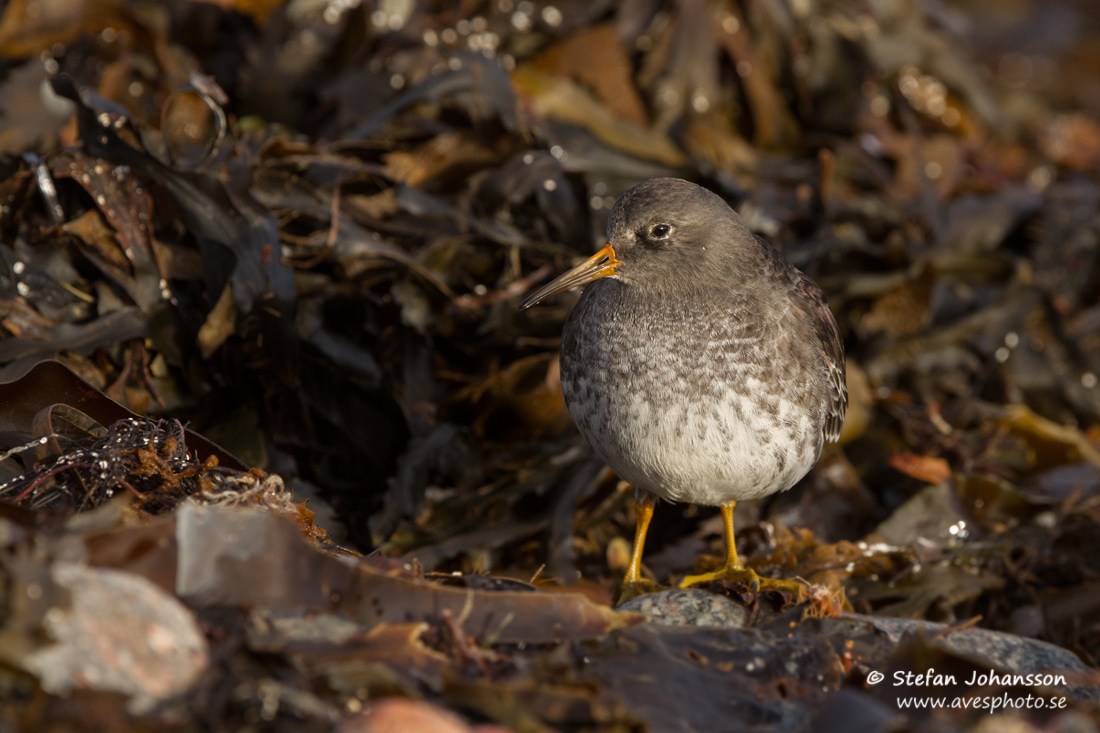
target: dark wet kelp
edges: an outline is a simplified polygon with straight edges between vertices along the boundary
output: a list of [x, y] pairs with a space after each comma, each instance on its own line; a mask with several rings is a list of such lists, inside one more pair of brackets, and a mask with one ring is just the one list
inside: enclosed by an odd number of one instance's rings
[[[1096, 66], [1100, 27], [1089, 3], [744, 1], [516, 2], [45, 2], [12, 0], [0, 12], [0, 712], [12, 727], [28, 730], [370, 730], [431, 725], [433, 730], [884, 730], [1097, 729], [1100, 565], [1090, 547], [1100, 528], [1100, 110]], [[761, 573], [813, 583], [806, 601], [723, 582], [694, 591], [662, 591], [610, 608], [632, 537], [633, 496], [577, 436], [561, 399], [557, 351], [571, 299], [520, 313], [523, 296], [600, 247], [609, 206], [634, 182], [668, 174], [692, 179], [722, 194], [750, 225], [823, 286], [846, 343], [850, 408], [841, 440], [791, 492], [737, 508], [741, 557]], [[721, 522], [707, 508], [675, 507], [657, 515], [645, 569], [661, 587], [721, 561]]]

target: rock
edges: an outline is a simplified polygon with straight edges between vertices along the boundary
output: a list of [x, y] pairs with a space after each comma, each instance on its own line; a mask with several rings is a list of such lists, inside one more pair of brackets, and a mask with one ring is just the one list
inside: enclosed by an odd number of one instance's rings
[[645, 614], [653, 623], [672, 626], [691, 626], [733, 628], [744, 628], [750, 615], [747, 608], [723, 596], [697, 589], [671, 589], [647, 594], [631, 600], [615, 609]]
[[129, 708], [134, 714], [148, 710], [160, 701], [179, 695], [192, 686], [209, 665], [207, 643], [190, 611], [147, 579], [116, 570], [59, 562], [50, 567], [50, 580], [70, 593], [71, 606], [55, 605], [44, 613], [41, 626], [54, 642], [28, 653], [22, 661], [24, 667], [38, 678], [44, 690], [53, 694], [66, 694], [76, 689], [123, 693], [131, 698]]
[[920, 620], [865, 616], [856, 614], [845, 614], [839, 618], [827, 618], [803, 624], [816, 624], [816, 633], [833, 644], [835, 649], [843, 649], [847, 640], [860, 639], [867, 664], [884, 664], [906, 636], [921, 635], [932, 646], [946, 652], [984, 663], [1004, 673], [1023, 675], [1032, 674], [1061, 674], [1067, 682], [1053, 687], [1082, 700], [1100, 700], [1100, 688], [1095, 681], [1095, 672], [1070, 651], [1047, 642], [997, 631], [974, 627], [955, 629], [943, 624]]
[[425, 702], [402, 698], [387, 698], [372, 704], [367, 711], [342, 721], [336, 729], [336, 733], [507, 733], [507, 729], [494, 725], [470, 726], [453, 713]]

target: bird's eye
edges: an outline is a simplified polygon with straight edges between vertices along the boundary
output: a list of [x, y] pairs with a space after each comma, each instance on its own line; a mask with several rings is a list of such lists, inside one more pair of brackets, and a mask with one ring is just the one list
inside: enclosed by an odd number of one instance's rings
[[661, 223], [653, 226], [650, 231], [651, 236], [655, 239], [663, 239], [668, 237], [671, 232], [671, 226], [665, 223]]

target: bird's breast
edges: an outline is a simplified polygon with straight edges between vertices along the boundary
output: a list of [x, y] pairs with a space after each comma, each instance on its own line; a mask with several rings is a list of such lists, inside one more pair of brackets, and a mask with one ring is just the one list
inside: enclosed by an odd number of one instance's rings
[[570, 412], [584, 437], [621, 478], [671, 500], [714, 505], [761, 496], [788, 488], [807, 472], [820, 454], [824, 411], [809, 403], [818, 398], [806, 392], [807, 377], [783, 353], [781, 330], [733, 296], [718, 308], [684, 299], [675, 305], [651, 298], [634, 300], [627, 285], [611, 281], [596, 283], [585, 292], [565, 326], [561, 358], [563, 392]]

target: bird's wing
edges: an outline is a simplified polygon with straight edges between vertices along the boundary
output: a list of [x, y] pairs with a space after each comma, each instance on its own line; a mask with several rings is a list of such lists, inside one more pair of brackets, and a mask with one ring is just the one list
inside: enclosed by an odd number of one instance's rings
[[826, 419], [825, 432], [826, 439], [836, 443], [840, 433], [848, 403], [843, 342], [835, 319], [820, 288], [805, 274], [799, 272], [795, 287], [803, 297], [796, 300], [803, 313], [804, 319], [813, 330], [820, 343], [829, 379], [831, 401]]

